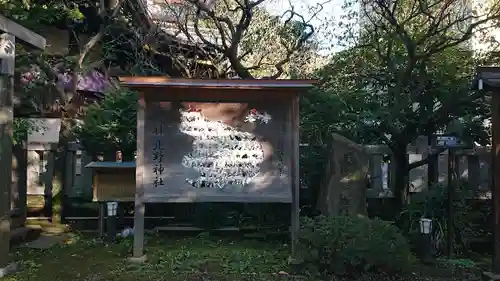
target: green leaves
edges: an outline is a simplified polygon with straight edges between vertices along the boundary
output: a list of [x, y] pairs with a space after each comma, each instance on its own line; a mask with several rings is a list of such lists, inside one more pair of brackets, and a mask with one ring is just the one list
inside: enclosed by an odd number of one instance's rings
[[135, 93], [124, 89], [114, 89], [106, 94], [104, 99], [100, 103], [96, 103], [89, 106], [82, 123], [74, 128], [74, 133], [85, 149], [91, 154], [106, 152], [110, 152], [114, 155], [114, 151], [121, 150], [125, 158], [131, 159], [136, 148], [136, 127], [137, 105], [137, 97]]
[[41, 24], [53, 24], [61, 21], [77, 19], [79, 20], [83, 20], [83, 15], [81, 14], [76, 6], [70, 5], [71, 7], [66, 6], [65, 1], [36, 1], [14, 0], [2, 0], [0, 3], [0, 10], [13, 19], [24, 26], [34, 30], [38, 30], [41, 28]]
[[[257, 281], [284, 280], [282, 276], [275, 276], [280, 272], [289, 270], [285, 260], [292, 249], [276, 241], [256, 241], [233, 239], [227, 239], [220, 237], [188, 237], [180, 238], [170, 237], [166, 238], [162, 235], [146, 237], [146, 248], [149, 262], [142, 264], [132, 264], [127, 261], [131, 254], [132, 244], [130, 240], [122, 240], [119, 244], [105, 245], [100, 241], [82, 237], [75, 237], [68, 241], [68, 245], [60, 245], [47, 250], [39, 251], [29, 251], [25, 248], [20, 250], [15, 257], [23, 266], [23, 270], [6, 279], [10, 281], [26, 281], [33, 280], [46, 281], [73, 280], [77, 281], [90, 280], [132, 281], [143, 280], [165, 280], [176, 281], [199, 280], [248, 280]], [[60, 265], [61, 260], [65, 260], [65, 266]]]
[[[470, 82], [474, 74], [475, 66], [485, 63], [470, 51], [469, 41], [472, 36], [465, 31], [476, 28], [478, 20], [469, 17], [460, 1], [448, 1], [446, 5], [438, 1], [430, 0], [413, 0], [404, 2], [395, 2], [390, 5], [383, 1], [364, 3], [362, 11], [352, 11], [352, 15], [360, 12], [361, 20], [355, 23], [361, 26], [360, 34], [345, 32], [343, 40], [354, 44], [352, 48], [337, 54], [323, 72], [334, 74], [322, 80], [325, 91], [330, 91], [339, 96], [348, 104], [346, 108], [346, 122], [356, 123], [370, 135], [379, 135], [378, 142], [397, 145], [393, 142], [400, 142], [399, 146], [405, 146], [420, 134], [424, 134], [448, 127], [451, 121], [462, 117], [462, 123], [475, 119], [467, 116], [481, 116], [484, 120], [488, 102], [479, 102], [484, 98], [470, 90]], [[344, 29], [352, 27], [351, 18], [347, 16], [343, 25]], [[496, 6], [485, 12], [490, 16], [499, 13]], [[363, 136], [358, 140], [363, 141], [374, 137]], [[494, 18], [485, 17], [485, 21], [493, 22]], [[476, 126], [463, 125], [467, 127], [480, 129]]]
[[325, 273], [354, 275], [361, 272], [375, 270], [394, 272], [408, 270], [415, 260], [411, 252], [410, 247], [405, 238], [393, 224], [379, 220], [372, 220], [362, 217], [339, 216], [335, 217], [327, 217], [321, 216], [316, 218], [303, 218], [301, 222], [300, 243], [300, 253], [307, 265]]
[[39, 128], [31, 119], [25, 118], [15, 118], [13, 124], [13, 144], [15, 145], [20, 144], [26, 141], [29, 134], [35, 131], [39, 131], [44, 129], [43, 128]]

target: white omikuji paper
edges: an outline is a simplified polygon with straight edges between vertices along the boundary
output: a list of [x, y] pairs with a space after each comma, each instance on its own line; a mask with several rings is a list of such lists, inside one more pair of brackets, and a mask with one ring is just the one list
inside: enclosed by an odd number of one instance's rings
[[[244, 187], [259, 173], [259, 166], [264, 160], [264, 152], [261, 144], [257, 139], [255, 135], [249, 132], [243, 132], [220, 121], [212, 121], [205, 118], [201, 112], [180, 110], [181, 116], [180, 131], [195, 138], [192, 144], [192, 151], [183, 157], [182, 161], [182, 165], [188, 168], [192, 168], [199, 172], [200, 176], [196, 178], [187, 178], [186, 182], [197, 188], [222, 188], [227, 185]], [[253, 111], [245, 118], [245, 122], [257, 122], [268, 123], [271, 119], [269, 115], [265, 113], [260, 113]]]

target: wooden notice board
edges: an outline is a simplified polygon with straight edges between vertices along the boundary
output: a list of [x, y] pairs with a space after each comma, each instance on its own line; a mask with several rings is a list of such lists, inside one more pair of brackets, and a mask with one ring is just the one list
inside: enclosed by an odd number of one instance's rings
[[121, 77], [122, 85], [139, 92], [139, 102], [137, 124], [137, 162], [136, 175], [134, 257], [138, 258], [143, 255], [144, 204], [166, 202], [235, 202], [258, 203], [267, 202], [292, 203], [292, 240], [296, 241], [298, 228], [299, 148], [299, 117], [298, 104], [300, 92], [313, 86], [311, 81], [278, 80], [208, 80], [170, 79], [163, 77]]
[[[291, 163], [293, 151], [292, 136], [293, 132], [291, 110], [292, 102], [299, 92], [296, 88], [270, 87], [276, 81], [265, 81], [253, 84], [241, 84], [246, 80], [228, 80], [227, 86], [217, 81], [213, 85], [201, 84], [171, 85], [168, 90], [158, 85], [153, 86], [147, 82], [141, 85], [134, 85], [133, 81], [141, 81], [140, 78], [121, 79], [129, 87], [138, 89], [141, 93], [141, 107], [143, 119], [140, 121], [138, 139], [141, 148], [137, 155], [141, 164], [137, 166], [141, 173], [140, 182], [144, 202], [277, 202], [288, 203], [292, 202], [291, 175]], [[308, 86], [310, 82], [297, 84], [293, 85]]]
[[144, 132], [143, 177], [144, 201], [149, 202], [277, 202], [290, 203], [292, 198], [290, 180], [290, 163], [291, 147], [290, 128], [287, 123], [287, 103], [267, 104], [263, 102], [232, 103], [176, 102], [146, 101]]
[[135, 190], [136, 186], [135, 175], [135, 171], [136, 167], [135, 162], [92, 162], [85, 166], [85, 168], [93, 170], [93, 201], [100, 202], [114, 201], [121, 202], [133, 202], [135, 197]]

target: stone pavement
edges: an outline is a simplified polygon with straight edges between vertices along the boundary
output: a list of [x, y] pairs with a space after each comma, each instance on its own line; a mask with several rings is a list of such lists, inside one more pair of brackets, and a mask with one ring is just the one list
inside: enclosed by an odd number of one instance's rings
[[26, 243], [22, 246], [24, 247], [36, 249], [48, 249], [60, 243], [64, 242], [68, 238], [66, 234], [58, 234], [46, 233], [42, 233], [38, 238], [32, 241]]

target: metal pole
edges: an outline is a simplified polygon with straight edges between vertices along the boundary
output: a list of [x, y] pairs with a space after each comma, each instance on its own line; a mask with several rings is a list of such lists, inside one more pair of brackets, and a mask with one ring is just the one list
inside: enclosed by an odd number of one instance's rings
[[422, 257], [422, 261], [425, 262], [429, 262], [431, 259], [432, 254], [431, 253], [431, 233], [426, 233], [422, 234], [422, 247], [423, 245], [422, 252], [423, 250]]
[[424, 217], [422, 218], [421, 218], [419, 222], [421, 238], [421, 258], [422, 262], [426, 263], [431, 262], [432, 255], [431, 248], [432, 224], [433, 226], [432, 220]]
[[115, 242], [116, 240], [117, 231], [116, 226], [117, 203], [115, 202], [107, 202], [106, 206], [107, 208], [107, 221], [106, 219], [107, 225], [107, 241], [111, 243]]

